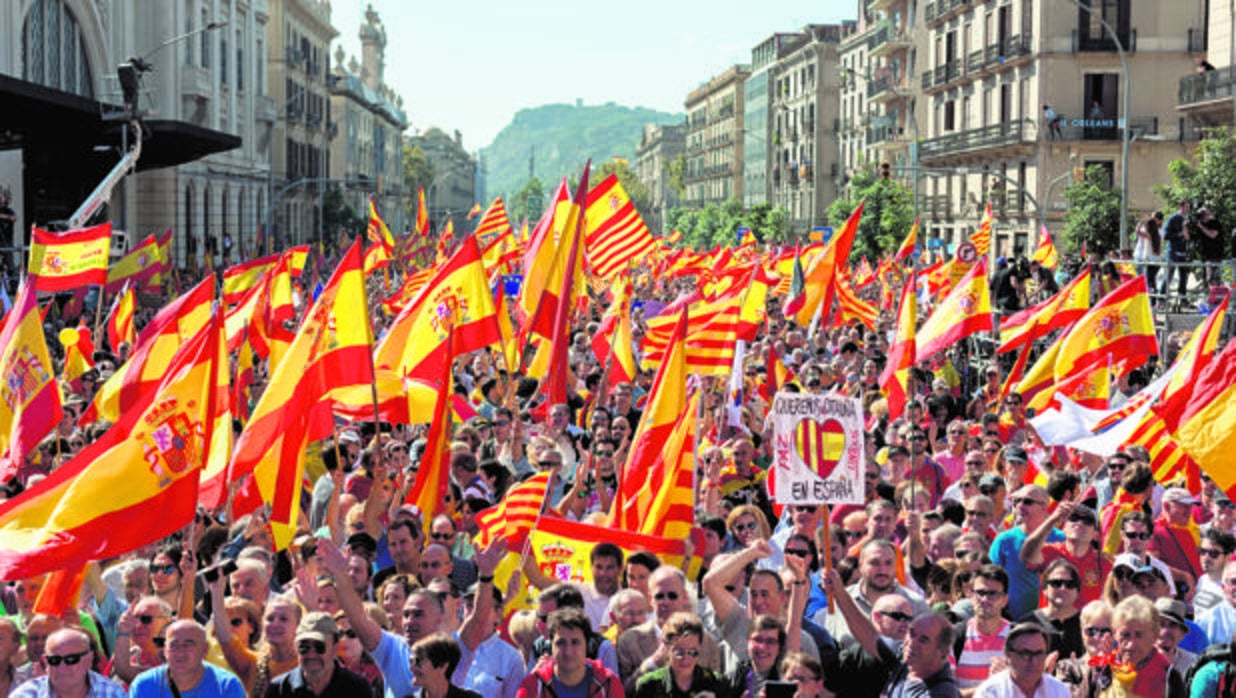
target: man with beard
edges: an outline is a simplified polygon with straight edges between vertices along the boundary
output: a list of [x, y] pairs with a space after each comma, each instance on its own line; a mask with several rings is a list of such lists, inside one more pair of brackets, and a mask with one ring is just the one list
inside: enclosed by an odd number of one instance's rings
[[[859, 556], [859, 581], [844, 589], [860, 610], [869, 617], [877, 600], [891, 594], [901, 596], [909, 602], [915, 617], [925, 614], [929, 610], [922, 596], [900, 584], [895, 574], [896, 556], [893, 544], [883, 539], [874, 539], [864, 545]], [[840, 647], [845, 647], [855, 639], [843, 617], [837, 613], [830, 613], [826, 609], [819, 611], [813, 620], [824, 627], [837, 642]]]
[[266, 691], [266, 698], [303, 698], [306, 694], [321, 698], [347, 698], [370, 694], [370, 684], [362, 677], [336, 663], [337, 646], [339, 635], [337, 626], [331, 614], [319, 611], [306, 614], [299, 623], [296, 633], [296, 644], [299, 661], [299, 667], [272, 680]]

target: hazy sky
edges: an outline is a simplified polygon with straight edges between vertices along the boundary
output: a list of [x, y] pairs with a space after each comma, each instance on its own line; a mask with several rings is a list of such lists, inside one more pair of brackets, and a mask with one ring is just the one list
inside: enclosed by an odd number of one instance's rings
[[624, 2], [455, 0], [420, 1], [404, 0], [333, 0], [332, 21], [340, 35], [335, 42], [359, 58], [358, 32], [366, 6], [372, 4], [384, 23], [388, 35], [386, 80], [403, 98], [411, 129], [432, 127], [461, 131], [468, 151], [487, 146], [519, 108], [583, 99], [587, 105], [608, 102], [680, 112], [687, 92], [735, 62], [750, 63], [750, 48], [775, 31], [791, 31], [809, 23], [831, 23], [855, 16], [858, 0], [628, 0]]

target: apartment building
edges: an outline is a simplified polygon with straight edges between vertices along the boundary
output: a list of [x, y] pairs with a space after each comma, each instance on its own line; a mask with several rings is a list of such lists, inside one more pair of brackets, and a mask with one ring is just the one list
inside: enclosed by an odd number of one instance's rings
[[422, 133], [405, 138], [405, 143], [421, 147], [434, 170], [433, 182], [426, 189], [426, 204], [429, 211], [431, 230], [438, 231], [445, 225], [448, 219], [454, 219], [457, 231], [465, 222], [465, 216], [474, 204], [478, 202], [477, 193], [478, 172], [477, 160], [464, 148], [461, 131], [455, 130], [451, 136], [438, 127], [431, 127]]
[[1236, 122], [1233, 99], [1236, 95], [1236, 42], [1233, 37], [1234, 21], [1232, 6], [1209, 2], [1205, 25], [1189, 32], [1189, 49], [1196, 63], [1178, 81], [1177, 111], [1185, 120], [1186, 128], [1202, 129], [1218, 126], [1232, 127]]
[[679, 198], [669, 185], [669, 166], [685, 151], [685, 127], [681, 125], [666, 125], [646, 124], [636, 153], [635, 172], [637, 177], [648, 189], [650, 196], [650, 207], [644, 216], [645, 224], [657, 235], [669, 234], [663, 228], [668, 210], [679, 205]]
[[691, 92], [685, 102], [687, 117], [686, 126], [685, 205], [701, 208], [708, 204], [720, 204], [730, 199], [743, 200], [744, 128], [744, 82], [750, 74], [750, 65], [734, 65]]

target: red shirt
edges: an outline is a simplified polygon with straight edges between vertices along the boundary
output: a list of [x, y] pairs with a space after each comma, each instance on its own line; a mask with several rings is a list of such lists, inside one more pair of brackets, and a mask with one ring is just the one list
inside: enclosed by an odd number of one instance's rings
[[1064, 558], [1077, 567], [1081, 575], [1082, 583], [1076, 607], [1080, 609], [1090, 602], [1100, 599], [1105, 580], [1112, 568], [1112, 560], [1107, 558], [1100, 560], [1098, 550], [1092, 547], [1087, 554], [1079, 558], [1069, 553], [1066, 542], [1046, 543], [1042, 548], [1043, 562], [1032, 570], [1041, 571], [1056, 559]]

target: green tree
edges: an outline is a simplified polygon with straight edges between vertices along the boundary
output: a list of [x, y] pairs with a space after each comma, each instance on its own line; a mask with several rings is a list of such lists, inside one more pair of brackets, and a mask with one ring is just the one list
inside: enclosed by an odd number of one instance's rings
[[1204, 205], [1209, 208], [1225, 230], [1229, 230], [1236, 225], [1236, 133], [1226, 127], [1211, 129], [1199, 143], [1193, 160], [1178, 159], [1169, 164], [1169, 169], [1172, 179], [1171, 184], [1156, 186], [1156, 194], [1164, 200], [1167, 208], [1174, 211], [1180, 199], [1188, 199], [1198, 206]]
[[591, 186], [595, 186], [612, 174], [616, 175], [622, 187], [641, 216], [647, 217], [652, 208], [652, 196], [648, 188], [638, 177], [625, 160], [611, 160], [601, 164], [590, 175]]
[[338, 240], [340, 232], [346, 231], [349, 237], [364, 234], [367, 226], [367, 219], [361, 217], [358, 213], [347, 201], [339, 186], [331, 186], [323, 195], [322, 205], [323, 215], [323, 230], [327, 240]]
[[668, 210], [666, 221], [667, 229], [675, 229], [683, 233], [683, 242], [698, 249], [716, 246], [734, 246], [738, 244], [737, 229], [741, 226], [750, 227], [759, 243], [784, 243], [790, 241], [789, 216], [785, 209], [772, 207], [768, 204], [760, 204], [749, 210], [743, 209], [741, 202], [731, 198], [720, 205], [708, 204], [703, 209], [685, 208], [680, 207]]
[[857, 172], [850, 180], [849, 198], [837, 198], [829, 208], [828, 215], [832, 227], [839, 230], [862, 200], [867, 201], [852, 250], [851, 257], [867, 256], [873, 259], [896, 248], [903, 240], [913, 222], [913, 194], [911, 189], [896, 180], [885, 181], [872, 171], [864, 169]]
[[419, 198], [418, 189], [423, 188], [428, 198], [429, 190], [435, 179], [435, 169], [433, 163], [429, 161], [422, 147], [404, 143], [402, 151], [402, 163], [404, 174], [404, 180], [408, 188], [409, 194], [405, 200], [405, 210], [406, 220], [414, 221]]
[[[1093, 165], [1086, 169], [1082, 179], [1072, 183], [1066, 188], [1064, 194], [1069, 207], [1066, 213], [1063, 234], [1066, 252], [1077, 252], [1085, 241], [1088, 251], [1104, 254], [1120, 248], [1120, 216], [1121, 198], [1120, 191], [1109, 182], [1110, 172], [1101, 166]], [[1136, 226], [1129, 224], [1129, 230], [1133, 230]]]
[[684, 175], [686, 167], [685, 154], [681, 153], [669, 163], [668, 168], [667, 180], [669, 188], [676, 196], [679, 200], [684, 197], [686, 189]]
[[537, 177], [533, 176], [526, 181], [522, 186], [511, 198], [509, 205], [513, 225], [519, 225], [518, 221], [527, 220], [533, 223], [538, 220], [546, 203], [545, 185]]

